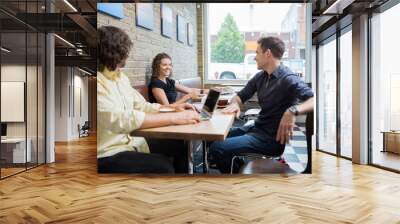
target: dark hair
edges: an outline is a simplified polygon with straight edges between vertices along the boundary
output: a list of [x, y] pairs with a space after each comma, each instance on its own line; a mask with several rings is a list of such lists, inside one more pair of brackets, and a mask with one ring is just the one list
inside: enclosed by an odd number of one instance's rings
[[158, 53], [154, 58], [152, 62], [152, 73], [151, 78], [154, 79], [159, 77], [160, 73], [160, 68], [161, 60], [167, 58], [171, 60], [172, 60], [171, 58], [168, 54], [164, 53]]
[[272, 53], [272, 55], [276, 58], [281, 59], [285, 51], [285, 45], [283, 41], [280, 38], [276, 37], [262, 37], [256, 42], [261, 45], [260, 46], [264, 53], [268, 48]]
[[97, 35], [97, 42], [99, 66], [99, 69], [102, 70], [106, 67], [111, 70], [115, 70], [116, 66], [128, 58], [131, 49], [133, 44], [128, 35], [122, 29], [112, 26], [103, 26], [98, 28]]

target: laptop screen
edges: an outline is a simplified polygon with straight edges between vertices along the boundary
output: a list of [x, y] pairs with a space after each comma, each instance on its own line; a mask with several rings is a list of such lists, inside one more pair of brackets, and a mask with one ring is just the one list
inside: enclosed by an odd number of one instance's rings
[[220, 92], [216, 91], [212, 89], [210, 89], [208, 95], [204, 104], [203, 109], [204, 110], [211, 113], [214, 109], [217, 103], [218, 99], [220, 95]]

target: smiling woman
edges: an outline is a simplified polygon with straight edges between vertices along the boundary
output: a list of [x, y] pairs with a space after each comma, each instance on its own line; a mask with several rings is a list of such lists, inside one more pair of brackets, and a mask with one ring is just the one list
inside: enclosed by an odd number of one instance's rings
[[[152, 64], [152, 73], [151, 80], [149, 84], [149, 98], [150, 102], [157, 103], [164, 105], [172, 104], [177, 103], [183, 103], [191, 99], [198, 99], [200, 94], [201, 90], [187, 87], [177, 82], [171, 78], [172, 72], [172, 59], [168, 54], [164, 53], [159, 53], [154, 57]], [[178, 91], [187, 94], [179, 99], [177, 99]]]

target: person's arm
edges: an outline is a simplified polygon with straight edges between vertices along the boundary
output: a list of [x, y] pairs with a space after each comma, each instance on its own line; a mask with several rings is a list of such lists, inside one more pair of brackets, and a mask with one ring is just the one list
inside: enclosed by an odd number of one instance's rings
[[[277, 133], [276, 137], [276, 141], [280, 142], [282, 144], [288, 143], [293, 134], [293, 130], [295, 123], [296, 115], [288, 109], [284, 113], [281, 119], [279, 127]], [[310, 98], [304, 102], [296, 106], [297, 107], [298, 115], [304, 114], [308, 112], [313, 111], [314, 107], [314, 97]]]
[[195, 99], [198, 98], [198, 94], [200, 94], [200, 89], [192, 88], [190, 88], [176, 82], [175, 83], [175, 87], [177, 91], [187, 94], [185, 95], [184, 95], [179, 99], [175, 102], [178, 103], [183, 103], [191, 99]]
[[99, 110], [97, 111], [99, 123], [100, 128], [105, 128], [113, 133], [128, 134], [137, 129], [146, 128], [159, 127], [171, 125], [194, 124], [200, 122], [199, 114], [192, 110], [187, 110], [179, 112], [171, 113], [144, 113], [144, 112], [135, 110], [131, 111], [125, 111]]
[[152, 88], [151, 90], [153, 94], [153, 95], [158, 103], [162, 105], [169, 105], [169, 102], [164, 90], [160, 88]]
[[[291, 84], [289, 92], [293, 93], [295, 97], [304, 102], [294, 106], [297, 111], [297, 114], [304, 114], [310, 112], [314, 110], [314, 101], [313, 92], [310, 87], [307, 86], [300, 78], [296, 76], [292, 76]], [[295, 116], [297, 115], [292, 112], [288, 108], [283, 115], [280, 122], [276, 137], [276, 141], [280, 142], [282, 144], [287, 143], [291, 137], [293, 132], [293, 128], [295, 124]]]
[[114, 133], [129, 133], [133, 130], [139, 128], [143, 121], [145, 116], [145, 112], [138, 110], [132, 110], [126, 111], [116, 110], [114, 106], [114, 101], [117, 99], [110, 97], [109, 90], [103, 80], [100, 76], [97, 81], [97, 106], [98, 128], [113, 132]]
[[232, 114], [236, 114], [236, 116], [237, 118], [240, 114], [240, 106], [243, 104], [239, 96], [234, 96], [231, 101], [231, 102], [227, 107], [222, 110], [223, 113]]
[[177, 82], [175, 82], [175, 87], [177, 91], [187, 94], [191, 93], [195, 91], [195, 89], [189, 87], [183, 86], [185, 85], [180, 84]]
[[199, 122], [200, 118], [198, 113], [192, 110], [185, 110], [185, 111], [173, 113], [157, 114], [146, 114], [146, 115], [142, 124], [141, 123], [140, 129], [165, 126], [174, 125], [195, 124]]
[[256, 77], [263, 74], [257, 74], [250, 80], [248, 82], [244, 88], [233, 98], [228, 106], [222, 110], [223, 113], [227, 113], [230, 114], [235, 113], [237, 117], [240, 115], [240, 106], [245, 102], [252, 97], [257, 90], [257, 86], [256, 84], [257, 80]]
[[312, 112], [314, 109], [314, 97], [312, 97], [308, 99], [302, 103], [298, 105], [297, 106], [298, 113], [299, 115], [309, 113], [307, 112]]

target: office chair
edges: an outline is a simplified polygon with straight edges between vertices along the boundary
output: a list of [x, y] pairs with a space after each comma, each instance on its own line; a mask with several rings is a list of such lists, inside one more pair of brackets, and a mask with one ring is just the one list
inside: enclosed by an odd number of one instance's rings
[[311, 174], [312, 170], [312, 146], [313, 124], [313, 112], [311, 112], [306, 115], [306, 122], [305, 126], [306, 130], [307, 152], [307, 164], [304, 170], [300, 172], [293, 170], [287, 163], [273, 159], [269, 159], [266, 157], [257, 159], [249, 162], [243, 166], [240, 170], [239, 174], [262, 174], [268, 173], [281, 174], [290, 175], [300, 173], [307, 174]]
[[82, 137], [86, 137], [90, 134], [88, 132], [90, 128], [89, 121], [85, 121], [84, 125], [80, 127], [80, 125], [78, 124], [79, 138]]

